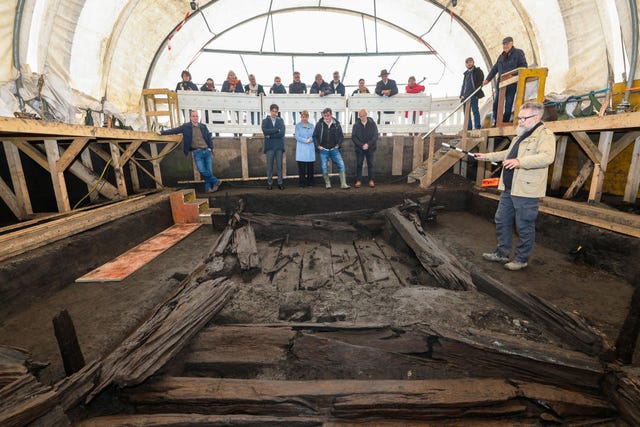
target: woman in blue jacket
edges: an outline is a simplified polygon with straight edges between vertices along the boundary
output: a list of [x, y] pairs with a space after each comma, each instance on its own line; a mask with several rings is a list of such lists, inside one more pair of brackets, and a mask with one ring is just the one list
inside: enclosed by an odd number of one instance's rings
[[299, 187], [313, 186], [314, 176], [315, 150], [313, 139], [314, 126], [308, 121], [309, 117], [309, 112], [305, 110], [301, 112], [301, 121], [296, 124], [295, 129], [295, 137], [297, 142], [296, 147], [296, 160], [298, 165], [299, 179]]

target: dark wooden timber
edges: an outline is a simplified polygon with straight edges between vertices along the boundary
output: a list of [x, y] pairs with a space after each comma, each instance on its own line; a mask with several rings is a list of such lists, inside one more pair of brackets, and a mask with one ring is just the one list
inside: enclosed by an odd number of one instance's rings
[[63, 362], [66, 375], [71, 375], [84, 367], [85, 361], [78, 340], [74, 324], [66, 308], [53, 318], [53, 325], [55, 335]]

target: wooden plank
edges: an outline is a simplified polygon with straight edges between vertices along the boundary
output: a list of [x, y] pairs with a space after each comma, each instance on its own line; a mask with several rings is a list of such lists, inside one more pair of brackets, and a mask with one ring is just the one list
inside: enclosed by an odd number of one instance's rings
[[[487, 173], [486, 168], [486, 162], [477, 162], [477, 166], [476, 181], [475, 185], [478, 187], [481, 187], [482, 181], [486, 176]], [[479, 152], [483, 153], [488, 151], [487, 144], [488, 142], [486, 136], [478, 145]]]
[[125, 340], [110, 354], [103, 361], [98, 383], [88, 396], [87, 401], [91, 400], [100, 392], [113, 383], [120, 387], [131, 386], [142, 383], [154, 374], [178, 353], [203, 326], [224, 307], [235, 291], [235, 284], [223, 277], [199, 282], [193, 274], [178, 292], [155, 308], [152, 317], [147, 320], [131, 335]]
[[605, 132], [601, 132], [599, 141], [598, 148], [602, 155], [601, 164], [596, 163], [594, 169], [589, 195], [589, 202], [600, 202], [602, 195], [602, 188], [609, 159], [609, 155], [613, 136], [613, 131], [609, 131]]
[[[390, 245], [385, 241], [381, 239], [376, 239], [375, 242], [391, 267], [392, 270], [399, 283], [403, 286], [409, 286], [413, 282], [415, 282], [415, 275], [412, 270], [412, 268], [409, 264], [401, 261], [406, 260], [406, 255], [401, 255]], [[416, 262], [416, 265], [419, 269], [419, 266]]]
[[563, 310], [535, 295], [522, 292], [510, 286], [504, 284], [489, 276], [477, 267], [472, 267], [471, 274], [474, 284], [479, 291], [489, 295], [509, 307], [542, 325], [564, 343], [572, 348], [590, 355], [599, 355], [608, 348], [603, 336], [588, 325], [583, 319], [576, 315]]
[[610, 372], [605, 378], [603, 387], [606, 395], [616, 407], [620, 414], [621, 419], [632, 426], [636, 425], [640, 425], [640, 407], [637, 402], [640, 401], [640, 370], [636, 367], [619, 367]]
[[51, 387], [40, 384], [32, 374], [26, 374], [21, 377], [10, 384], [0, 389], [0, 424], [4, 427], [21, 427], [27, 425], [31, 422], [44, 415], [56, 406], [56, 397]]
[[66, 150], [57, 163], [57, 168], [61, 171], [65, 171], [74, 160], [77, 156], [85, 147], [90, 138], [75, 138], [71, 144]]
[[413, 151], [412, 166], [412, 170], [414, 170], [421, 165], [424, 161], [424, 144], [423, 140], [420, 135], [413, 135]]
[[385, 209], [385, 215], [390, 221], [393, 227], [404, 241], [413, 251], [421, 264], [435, 279], [438, 285], [447, 289], [458, 290], [470, 290], [474, 288], [471, 278], [467, 269], [458, 262], [456, 257], [446, 250], [446, 246], [431, 236], [417, 229], [415, 223], [410, 221], [402, 215], [398, 208]]
[[133, 426], [140, 427], [156, 427], [160, 426], [169, 427], [182, 427], [186, 426], [199, 427], [284, 427], [327, 427], [320, 417], [289, 417], [242, 415], [210, 415], [178, 413], [164, 414], [155, 414], [118, 415], [104, 416], [83, 420], [75, 424], [76, 427], [129, 427]]
[[320, 243], [315, 245], [309, 244], [306, 249], [303, 255], [300, 282], [300, 290], [317, 290], [332, 286], [334, 282], [333, 275], [331, 251], [327, 244]]
[[118, 192], [121, 197], [126, 197], [128, 193], [127, 194], [126, 182], [124, 176], [124, 172], [122, 166], [120, 162], [120, 151], [118, 145], [114, 143], [109, 143], [110, 150], [111, 154], [111, 165], [114, 171]]
[[63, 170], [58, 170], [57, 163], [60, 157], [60, 154], [57, 141], [53, 140], [45, 140], [44, 143], [51, 177], [57, 206], [59, 212], [67, 212], [71, 210], [69, 198], [67, 191]]
[[248, 152], [247, 138], [243, 135], [240, 139], [240, 146], [241, 168], [242, 178], [249, 178]]
[[[131, 142], [127, 148], [123, 151], [120, 157], [120, 163], [123, 167], [135, 153], [139, 148], [145, 141], [143, 140], [136, 140]], [[120, 145], [116, 144], [121, 151], [123, 149]]]
[[623, 201], [630, 203], [635, 203], [640, 185], [640, 136], [635, 141], [631, 162], [627, 178]]
[[350, 284], [354, 282], [358, 284], [362, 284], [365, 283], [364, 273], [363, 273], [358, 255], [353, 244], [351, 243], [331, 242], [331, 257], [334, 275], [334, 280], [336, 284]]
[[586, 132], [575, 131], [570, 133], [589, 158], [595, 164], [602, 163], [602, 152], [598, 148], [591, 140]]
[[136, 163], [133, 161], [128, 162], [128, 163], [131, 181], [133, 192], [136, 193], [140, 191], [140, 185], [137, 167]]
[[[18, 148], [13, 144], [7, 141], [3, 141], [4, 150], [10, 173], [14, 191], [18, 204], [26, 215], [29, 215], [33, 213], [32, 205], [30, 199], [28, 188]], [[27, 219], [24, 217], [17, 217], [21, 220]]]
[[175, 224], [167, 229], [145, 241], [114, 259], [86, 274], [77, 279], [76, 282], [115, 282], [123, 280], [138, 270], [146, 265], [165, 251], [192, 233], [203, 224]]
[[578, 174], [563, 196], [563, 199], [570, 199], [574, 197], [584, 185], [586, 181], [594, 170], [594, 164], [591, 160], [587, 159], [585, 163], [581, 168]]
[[[298, 381], [249, 380], [209, 378], [166, 377], [157, 381], [143, 385], [126, 393], [126, 398], [143, 412], [160, 409], [164, 412], [178, 412], [186, 410], [204, 414], [241, 413], [288, 416], [294, 415], [309, 416], [329, 414], [333, 417], [351, 419], [366, 419], [370, 418], [400, 420], [446, 420], [452, 418], [476, 417], [479, 412], [486, 418], [503, 418], [508, 415], [537, 418], [544, 412], [551, 411], [566, 420], [573, 418], [578, 419], [585, 416], [615, 416], [615, 409], [604, 399], [547, 385], [510, 382], [499, 379], [413, 380], [332, 380]], [[546, 405], [526, 405], [530, 401], [542, 401]], [[520, 403], [514, 411], [514, 402]]]
[[291, 246], [286, 244], [281, 247], [280, 257], [282, 260], [282, 266], [274, 274], [271, 282], [277, 286], [278, 291], [284, 292], [291, 291], [295, 291], [299, 289], [299, 283], [302, 264], [302, 256], [307, 246], [303, 243], [297, 242], [295, 246]]
[[404, 146], [404, 136], [394, 135], [393, 138], [392, 164], [392, 176], [397, 176], [402, 175], [403, 158]]
[[[89, 147], [86, 147], [80, 155], [80, 160], [83, 166], [84, 166], [89, 170], [93, 170], [93, 164], [91, 158], [91, 153]], [[90, 201], [93, 203], [97, 202], [99, 195], [99, 191], [92, 191], [94, 187], [90, 184], [87, 184], [87, 188], [90, 193], [89, 194]]]
[[15, 138], [10, 141], [15, 145], [24, 153], [42, 167], [49, 172], [49, 164], [45, 155], [42, 154], [36, 147], [29, 143], [24, 140], [16, 139]]
[[237, 256], [242, 270], [244, 271], [260, 267], [260, 260], [258, 256], [256, 241], [253, 229], [250, 223], [234, 230], [233, 241], [233, 249]]
[[398, 285], [398, 280], [395, 276], [390, 265], [384, 255], [376, 244], [375, 240], [371, 239], [362, 239], [354, 242], [354, 246], [358, 255], [363, 272], [367, 283], [385, 282], [391, 285]]
[[[149, 145], [150, 155], [147, 157], [151, 158], [151, 162], [156, 183], [156, 188], [163, 188], [162, 175], [160, 165], [161, 159], [158, 153], [158, 144], [149, 141]], [[139, 151], [142, 152], [141, 148]], [[197, 167], [195, 169], [197, 172]], [[181, 135], [180, 140], [181, 142]]]
[[67, 376], [71, 375], [81, 370], [85, 365], [85, 360], [80, 347], [77, 336], [74, 324], [66, 308], [56, 315], [53, 319], [54, 332], [63, 362], [64, 369]]
[[550, 183], [550, 188], [553, 190], [558, 190], [560, 187], [565, 157], [568, 137], [569, 136], [563, 135], [558, 138], [556, 144], [556, 152], [553, 167], [552, 175]]
[[274, 328], [257, 325], [251, 328], [234, 326], [216, 326], [203, 329], [190, 343], [189, 349], [184, 362], [184, 370], [180, 375], [215, 376], [228, 377], [232, 375], [239, 376], [254, 375], [266, 368], [273, 367], [282, 363], [287, 363], [290, 346], [296, 332], [290, 328]]
[[88, 211], [84, 211], [70, 217], [66, 217], [20, 231], [0, 236], [0, 261], [58, 240], [62, 239], [141, 210], [160, 202], [165, 201], [170, 197], [168, 192], [145, 197], [139, 197]]

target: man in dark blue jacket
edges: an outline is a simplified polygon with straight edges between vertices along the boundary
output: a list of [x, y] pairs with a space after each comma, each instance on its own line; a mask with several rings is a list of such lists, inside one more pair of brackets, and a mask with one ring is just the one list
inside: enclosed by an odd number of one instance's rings
[[199, 116], [197, 111], [190, 111], [190, 122], [185, 123], [178, 127], [161, 131], [157, 133], [161, 135], [179, 134], [183, 134], [183, 149], [185, 156], [192, 152], [198, 170], [205, 182], [205, 192], [214, 192], [218, 190], [220, 182], [213, 174], [212, 169], [212, 159], [213, 143], [211, 134], [205, 124], [199, 123]]
[[[509, 36], [503, 39], [503, 52], [498, 58], [483, 82], [483, 86], [487, 84], [497, 75], [499, 82], [502, 75], [518, 68], [527, 68], [528, 65], [523, 50], [513, 47], [513, 38]], [[504, 112], [502, 122], [510, 122], [513, 105], [517, 88], [517, 82], [506, 87]], [[498, 122], [497, 118], [498, 104], [498, 93], [495, 94], [493, 106], [493, 119], [494, 125]]]
[[[481, 86], [484, 79], [484, 74], [482, 70], [474, 65], [474, 59], [470, 57], [466, 59], [465, 64], [467, 69], [464, 73], [463, 82], [460, 94], [460, 99], [463, 100], [467, 98]], [[478, 100], [484, 96], [482, 88], [469, 99], [471, 114], [468, 123], [468, 130], [472, 130], [472, 122], [475, 129], [481, 129], [481, 124], [478, 104]]]
[[275, 158], [276, 165], [278, 188], [284, 191], [283, 178], [283, 173], [282, 164], [284, 148], [285, 126], [283, 119], [278, 116], [279, 108], [277, 104], [270, 104], [270, 115], [263, 119], [261, 126], [264, 136], [264, 153], [266, 154], [267, 170], [267, 179], [268, 189], [271, 190], [273, 185], [273, 163]]

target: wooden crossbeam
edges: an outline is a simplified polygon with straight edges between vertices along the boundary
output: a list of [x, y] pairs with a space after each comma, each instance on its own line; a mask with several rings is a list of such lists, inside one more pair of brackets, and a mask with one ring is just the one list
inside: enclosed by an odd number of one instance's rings
[[65, 171], [84, 148], [89, 140], [89, 138], [85, 137], [83, 138], [75, 138], [70, 146], [66, 150], [57, 163], [57, 168], [61, 171]]
[[638, 190], [640, 186], [640, 136], [635, 139], [635, 142], [629, 171], [625, 188], [624, 197], [624, 202], [635, 203], [637, 196]]
[[576, 131], [578, 132], [571, 132], [571, 134], [589, 158], [592, 161], [596, 164], [601, 163], [602, 159], [602, 154], [598, 148], [591, 140], [586, 132]]
[[16, 199], [24, 215], [23, 217], [17, 215], [18, 219], [22, 220], [26, 219], [26, 215], [29, 215], [33, 213], [32, 205], [30, 199], [28, 188], [18, 148], [15, 145], [8, 141], [3, 141], [4, 150], [10, 173]]

